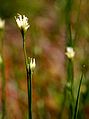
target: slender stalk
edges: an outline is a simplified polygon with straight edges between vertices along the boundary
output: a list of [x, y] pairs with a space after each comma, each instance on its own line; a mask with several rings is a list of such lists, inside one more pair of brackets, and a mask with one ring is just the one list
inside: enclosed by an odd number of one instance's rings
[[28, 100], [28, 105], [29, 111], [28, 109], [29, 113], [29, 119], [32, 119], [32, 73], [30, 69], [28, 72], [27, 70], [27, 81], [28, 93], [28, 98], [29, 102]]
[[31, 68], [27, 66], [29, 66], [28, 59], [26, 51], [26, 44], [25, 39], [25, 35], [22, 31], [23, 43], [23, 49], [25, 61], [26, 70], [27, 76], [27, 82], [28, 96], [28, 111], [29, 119], [32, 119], [32, 82], [31, 84], [32, 77], [32, 73], [30, 69]]
[[[67, 61], [67, 83], [71, 84], [70, 85], [70, 90], [66, 91], [67, 94], [68, 92], [70, 97], [69, 102], [70, 102], [69, 107], [69, 119], [73, 118], [72, 117], [73, 112], [74, 98], [73, 89], [74, 75], [73, 67], [73, 63], [72, 59], [68, 58]], [[67, 0], [66, 6], [65, 11], [66, 9], [65, 13], [66, 27], [66, 39], [67, 43], [66, 46], [69, 47], [73, 47], [74, 44], [73, 41], [71, 27], [71, 12], [72, 8], [73, 0]]]
[[73, 44], [72, 36], [71, 29], [71, 12], [73, 0], [67, 0], [65, 11], [65, 15], [66, 25], [66, 30], [67, 42], [67, 46], [72, 46]]
[[26, 49], [26, 45], [25, 38], [25, 34], [23, 30], [22, 31], [23, 44], [23, 49], [25, 61], [26, 72], [27, 71], [28, 59]]
[[0, 44], [0, 50], [2, 61], [2, 63], [0, 65], [1, 65], [1, 69], [2, 81], [2, 100], [1, 98], [2, 102], [2, 119], [5, 119], [6, 113], [6, 93], [5, 89], [6, 85], [5, 72], [5, 68], [3, 54], [3, 33], [4, 31], [2, 29], [0, 36], [1, 34], [1, 38], [0, 41], [1, 39]]
[[70, 88], [71, 90], [72, 102], [74, 101], [73, 90], [74, 77], [73, 65], [73, 61], [70, 59], [68, 59], [67, 74], [67, 81], [70, 82], [71, 86]]
[[[67, 44], [67, 48], [68, 46], [73, 47], [73, 42], [71, 30], [71, 12], [73, 0], [67, 0], [66, 7], [65, 11], [66, 10], [65, 20], [66, 18], [66, 34]], [[71, 59], [68, 59], [67, 64], [67, 81], [71, 83], [71, 90], [73, 86], [73, 79], [74, 81], [73, 76], [74, 78], [73, 73], [73, 63]]]
[[73, 67], [73, 63], [71, 59], [68, 59], [67, 73], [67, 83], [68, 81], [70, 85], [69, 89], [70, 88], [69, 92], [70, 90], [69, 94], [70, 92], [70, 101], [69, 108], [70, 106], [69, 118], [71, 119], [73, 111], [74, 99], [73, 90], [73, 86], [74, 76]]
[[78, 109], [79, 105], [79, 101], [80, 91], [81, 83], [82, 85], [83, 75], [84, 75], [83, 72], [82, 73], [79, 85], [78, 90], [76, 102], [74, 112], [73, 118], [71, 119], [77, 119]]
[[[77, 97], [74, 109], [74, 113], [73, 114], [72, 119], [77, 119], [78, 109], [79, 102], [80, 90], [81, 85], [83, 77], [83, 70], [82, 73], [79, 85], [78, 90]], [[75, 43], [77, 39], [78, 30], [79, 24], [78, 26], [79, 22], [80, 10], [82, 0], [80, 0], [78, 12], [76, 24], [75, 34], [74, 41], [74, 46], [75, 44]]]
[[73, 61], [70, 59], [68, 59], [67, 70], [67, 81], [71, 83], [72, 86], [73, 84], [74, 77], [73, 66]]
[[5, 77], [5, 68], [3, 60], [3, 56], [2, 58], [1, 70], [2, 78], [2, 119], [5, 119], [6, 113], [6, 107], [5, 109], [6, 105], [6, 93], [5, 88], [6, 84]]

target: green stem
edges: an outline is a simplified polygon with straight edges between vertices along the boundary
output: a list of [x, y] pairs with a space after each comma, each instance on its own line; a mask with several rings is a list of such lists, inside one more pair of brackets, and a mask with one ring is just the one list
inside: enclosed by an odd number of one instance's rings
[[[65, 11], [66, 10], [65, 14], [66, 13], [65, 17], [66, 21], [66, 32], [67, 34], [66, 33], [67, 37], [67, 46], [71, 46], [72, 47], [73, 46], [73, 42], [71, 30], [71, 12], [73, 1], [74, 0], [67, 0], [66, 7]], [[68, 59], [67, 64], [67, 82], [71, 83], [71, 95], [73, 99], [73, 84], [74, 76], [73, 67], [73, 63], [71, 59]]]
[[23, 36], [23, 49], [25, 61], [26, 71], [27, 71], [28, 59], [26, 51], [26, 45], [25, 38], [25, 34], [21, 36]]
[[69, 90], [66, 92], [69, 93], [70, 99], [69, 109], [70, 108], [69, 114], [69, 118], [71, 119], [72, 118], [73, 110], [74, 101], [73, 88], [74, 77], [73, 66], [73, 61], [70, 59], [68, 59], [68, 60], [67, 64], [68, 62], [67, 67], [67, 83], [69, 83]]
[[71, 83], [72, 86], [73, 84], [74, 77], [73, 66], [73, 61], [70, 59], [68, 59], [67, 66], [67, 81]]
[[31, 70], [28, 70], [27, 73], [27, 81], [28, 93], [28, 102], [29, 114], [29, 119], [32, 119], [32, 74]]
[[68, 59], [67, 74], [67, 82], [69, 82], [71, 87], [70, 88], [72, 100], [72, 103], [74, 101], [73, 90], [74, 77], [73, 65], [73, 61], [70, 59]]
[[1, 35], [0, 44], [0, 51], [2, 60], [1, 67], [2, 83], [2, 100], [1, 98], [2, 102], [2, 119], [5, 119], [6, 113], [6, 93], [5, 89], [6, 85], [5, 74], [5, 68], [3, 54], [3, 40], [4, 30], [3, 30], [1, 31], [0, 32], [0, 37]]
[[[6, 84], [5, 77], [5, 69], [4, 62], [3, 62], [2, 62], [1, 66], [1, 70], [2, 78], [2, 119], [5, 119], [6, 111], [6, 107], [5, 109], [6, 103], [6, 93], [5, 88]], [[2, 60], [3, 61], [3, 58], [2, 56]]]
[[25, 35], [22, 31], [23, 43], [23, 49], [25, 61], [26, 70], [27, 74], [27, 82], [28, 96], [28, 111], [29, 119], [32, 119], [32, 85], [31, 81], [32, 77], [32, 70], [31, 72], [30, 67], [28, 67], [29, 64], [27, 55], [26, 50], [26, 44], [25, 39]]
[[79, 102], [80, 91], [80, 87], [81, 87], [83, 77], [83, 73], [82, 73], [79, 85], [78, 90], [76, 102], [74, 112], [73, 119], [77, 119], [78, 110]]
[[[66, 91], [66, 93], [69, 93], [70, 98], [69, 102], [70, 100], [69, 109], [69, 119], [73, 118], [72, 117], [73, 109], [74, 101], [73, 88], [74, 76], [73, 67], [73, 63], [72, 59], [68, 59], [67, 62], [67, 84], [68, 82], [70, 86], [70, 90]], [[71, 32], [71, 12], [72, 8], [73, 0], [67, 0], [66, 6], [65, 11], [66, 9], [65, 13], [66, 27], [66, 33], [67, 47], [69, 47], [67, 46], [73, 47], [72, 30]]]
[[65, 16], [66, 24], [66, 28], [67, 42], [67, 46], [73, 46], [73, 43], [71, 29], [71, 11], [73, 0], [67, 0], [65, 11]]

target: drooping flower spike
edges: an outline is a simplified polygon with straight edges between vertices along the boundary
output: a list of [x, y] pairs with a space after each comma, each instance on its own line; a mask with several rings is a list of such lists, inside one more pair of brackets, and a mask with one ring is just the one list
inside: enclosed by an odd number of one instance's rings
[[24, 30], [22, 31], [26, 32], [30, 26], [28, 22], [28, 18], [24, 15], [16, 14], [19, 16], [15, 17], [16, 21], [17, 24], [21, 31]]

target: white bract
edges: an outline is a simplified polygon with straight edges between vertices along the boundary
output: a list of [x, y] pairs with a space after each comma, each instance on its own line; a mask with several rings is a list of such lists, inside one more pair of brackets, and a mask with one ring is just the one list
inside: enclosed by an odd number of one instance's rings
[[0, 17], [0, 29], [3, 29], [5, 25], [5, 20], [2, 20]]
[[65, 53], [69, 59], [72, 59], [74, 57], [75, 53], [73, 48], [71, 47], [67, 47], [67, 52]]
[[36, 68], [36, 63], [35, 58], [31, 58], [30, 61], [30, 69], [33, 70], [34, 70], [35, 66]]
[[26, 32], [27, 30], [30, 26], [28, 23], [28, 18], [24, 15], [22, 15], [18, 14], [18, 17], [15, 17], [16, 21], [17, 24], [20, 29]]

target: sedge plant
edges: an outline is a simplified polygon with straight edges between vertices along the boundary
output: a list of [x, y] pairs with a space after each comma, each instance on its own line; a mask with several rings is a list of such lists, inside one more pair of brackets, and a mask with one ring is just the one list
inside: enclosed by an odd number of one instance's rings
[[6, 93], [5, 89], [6, 85], [5, 72], [5, 68], [3, 54], [3, 39], [5, 24], [5, 20], [2, 20], [0, 17], [0, 64], [2, 79], [2, 96], [1, 101], [2, 99], [2, 117], [0, 118], [5, 119], [6, 115]]
[[34, 69], [36, 65], [35, 60], [35, 58], [31, 58], [27, 56], [26, 47], [26, 33], [28, 29], [30, 26], [28, 22], [28, 18], [24, 15], [17, 14], [19, 15], [16, 17], [15, 18], [17, 24], [20, 30], [22, 37], [23, 45], [23, 49], [25, 64], [25, 66], [27, 78], [27, 82], [28, 96], [28, 118], [31, 119], [32, 119], [32, 76]]
[[69, 119], [72, 119], [73, 112], [74, 98], [73, 90], [74, 78], [74, 70], [73, 66], [74, 68], [73, 64], [74, 54], [75, 56], [74, 45], [72, 36], [71, 25], [71, 12], [72, 8], [73, 0], [67, 0], [66, 3], [65, 11], [65, 15], [66, 29], [66, 53], [65, 53], [67, 57], [67, 63], [66, 61], [67, 65], [67, 82], [66, 86], [68, 86], [69, 90], [66, 90], [66, 92], [69, 96], [68, 95], [69, 99]]
[[[78, 28], [76, 26], [75, 32], [75, 36], [73, 40], [72, 36], [71, 23], [71, 14], [72, 6], [74, 1], [72, 0], [67, 0], [65, 15], [66, 23], [66, 41], [67, 39], [66, 48], [66, 53], [65, 53], [67, 57], [67, 82], [66, 86], [67, 86], [69, 90], [67, 90], [65, 94], [67, 94], [65, 95], [69, 94], [69, 119], [77, 119], [78, 111], [79, 107], [80, 91], [81, 86], [84, 75], [84, 71], [82, 71], [81, 77], [79, 82], [77, 96], [75, 100], [74, 95], [74, 67], [73, 62], [75, 54], [74, 48], [75, 42], [74, 40], [76, 40], [77, 32]], [[78, 16], [77, 20], [76, 25], [78, 25], [80, 10], [80, 6], [79, 7]], [[81, 0], [80, 1], [80, 5], [81, 5]], [[84, 65], [83, 68], [84, 70]]]

